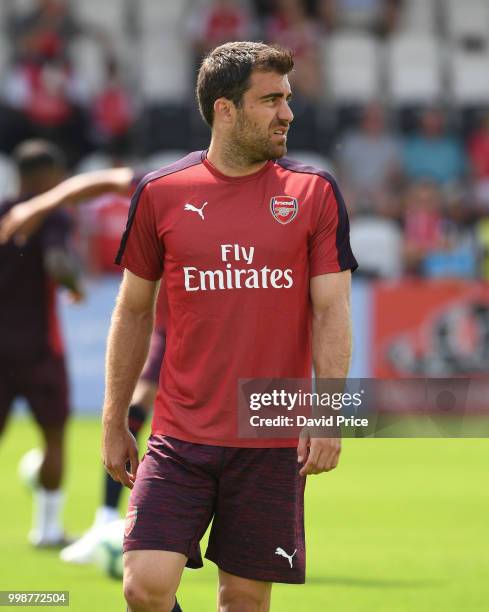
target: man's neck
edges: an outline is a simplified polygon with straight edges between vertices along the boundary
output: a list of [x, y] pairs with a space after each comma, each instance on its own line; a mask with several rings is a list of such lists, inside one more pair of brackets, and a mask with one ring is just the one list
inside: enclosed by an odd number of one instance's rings
[[227, 176], [234, 177], [246, 176], [255, 173], [264, 167], [267, 161], [254, 163], [250, 163], [243, 159], [238, 157], [235, 152], [222, 145], [217, 145], [215, 140], [212, 138], [207, 154], [207, 159], [218, 171]]

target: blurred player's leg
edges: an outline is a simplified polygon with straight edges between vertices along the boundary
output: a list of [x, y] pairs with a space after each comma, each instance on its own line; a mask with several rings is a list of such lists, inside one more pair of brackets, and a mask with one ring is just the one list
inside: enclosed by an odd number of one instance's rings
[[[115, 481], [105, 472], [104, 477], [104, 504], [97, 509], [92, 527], [79, 539], [61, 551], [60, 556], [62, 560], [69, 563], [84, 564], [91, 563], [98, 543], [104, 532], [106, 525], [120, 518], [118, 507], [123, 487], [120, 483]], [[132, 404], [129, 410], [129, 428], [132, 434], [137, 438], [139, 432], [152, 408], [157, 389], [156, 385], [143, 381], [139, 381], [134, 396], [139, 387], [139, 396], [146, 400], [147, 404], [141, 403]]]
[[46, 491], [52, 491], [60, 489], [63, 469], [64, 425], [60, 427], [48, 427], [42, 428], [45, 446], [45, 451], [43, 461], [41, 465], [39, 476], [39, 483]]
[[67, 379], [64, 361], [61, 356], [49, 355], [31, 368], [26, 368], [22, 378], [24, 394], [39, 425], [44, 439], [44, 456], [39, 475], [39, 485], [34, 494], [34, 510], [33, 527], [29, 535], [29, 539], [33, 545], [43, 547], [64, 545], [66, 540], [62, 524], [62, 513], [64, 497], [61, 487], [64, 467], [64, 448], [65, 426], [69, 411], [68, 404]]
[[0, 437], [1, 437], [5, 429], [11, 409], [12, 402], [15, 396], [15, 392], [12, 386], [9, 374], [9, 369], [6, 364], [0, 363]]
[[44, 450], [43, 459], [39, 471], [38, 484], [34, 492], [33, 524], [29, 539], [33, 545], [46, 547], [67, 544], [62, 524], [63, 495], [61, 489], [63, 470], [63, 449], [65, 425], [68, 414], [67, 378], [62, 356], [47, 355], [34, 364], [13, 367], [12, 364], [1, 369], [5, 376], [0, 377], [0, 435], [4, 429], [13, 398], [17, 395], [25, 396], [43, 434]]
[[29, 535], [30, 542], [36, 546], [56, 546], [65, 544], [65, 536], [62, 524], [62, 514], [64, 498], [61, 488], [61, 483], [63, 468], [63, 457], [64, 425], [60, 427], [46, 427], [42, 429], [45, 445], [45, 452], [39, 475], [39, 486], [34, 493], [35, 505], [35, 510], [32, 530]]
[[[78, 540], [61, 551], [60, 555], [61, 559], [68, 563], [87, 564], [93, 561], [94, 552], [106, 525], [111, 522], [120, 518], [118, 508], [123, 487], [120, 483], [114, 480], [104, 471], [104, 482], [103, 505], [97, 509], [92, 527]], [[148, 415], [152, 410], [156, 396], [159, 377], [165, 346], [165, 333], [155, 328], [152, 335], [148, 357], [133, 394], [132, 401], [129, 411], [129, 429], [136, 439]]]

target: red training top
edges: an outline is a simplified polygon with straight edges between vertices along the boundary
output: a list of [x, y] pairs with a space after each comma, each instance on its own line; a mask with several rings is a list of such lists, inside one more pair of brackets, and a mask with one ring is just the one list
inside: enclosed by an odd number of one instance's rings
[[310, 378], [312, 367], [309, 279], [314, 276], [356, 268], [357, 264], [350, 248], [348, 217], [343, 199], [333, 178], [325, 172], [284, 159], [268, 162], [256, 173], [242, 177], [228, 177], [219, 172], [206, 158], [206, 152], [195, 152], [172, 164], [148, 175], [141, 181], [133, 197], [127, 225], [116, 261], [140, 277], [156, 282], [164, 272], [168, 303], [168, 336], [153, 420], [153, 432], [196, 443], [227, 446], [252, 447], [296, 446], [297, 439], [239, 439], [237, 432], [237, 392], [239, 379], [262, 378]]

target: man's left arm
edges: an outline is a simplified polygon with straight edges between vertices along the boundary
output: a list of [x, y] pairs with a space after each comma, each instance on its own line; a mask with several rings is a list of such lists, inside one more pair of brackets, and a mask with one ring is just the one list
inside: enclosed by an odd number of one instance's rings
[[[352, 342], [350, 308], [351, 270], [313, 276], [310, 281], [310, 293], [313, 314], [312, 325], [312, 337], [313, 359], [316, 378], [346, 380], [350, 363]], [[317, 474], [332, 470], [337, 466], [341, 449], [341, 439], [329, 437], [325, 438], [306, 435], [301, 437], [298, 447], [298, 462], [306, 462], [300, 471], [300, 475]]]

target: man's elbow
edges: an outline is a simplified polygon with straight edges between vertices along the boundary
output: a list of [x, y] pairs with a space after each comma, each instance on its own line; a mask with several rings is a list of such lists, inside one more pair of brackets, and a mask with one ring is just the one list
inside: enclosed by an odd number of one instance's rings
[[120, 296], [117, 300], [115, 309], [114, 310], [114, 317], [118, 319], [122, 319], [126, 320], [129, 319], [142, 325], [147, 324], [152, 325], [154, 318], [154, 305], [140, 302], [141, 301], [133, 300], [121, 299]]
[[312, 313], [314, 323], [325, 324], [331, 322], [350, 321], [351, 316], [350, 309], [350, 303], [349, 296], [336, 296], [334, 299], [322, 302], [318, 304], [313, 304]]

